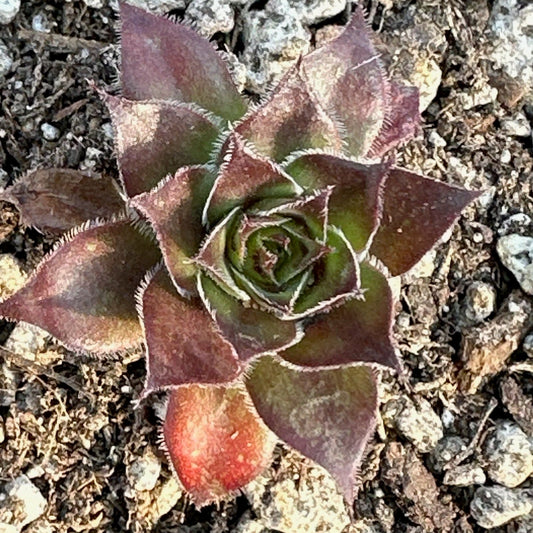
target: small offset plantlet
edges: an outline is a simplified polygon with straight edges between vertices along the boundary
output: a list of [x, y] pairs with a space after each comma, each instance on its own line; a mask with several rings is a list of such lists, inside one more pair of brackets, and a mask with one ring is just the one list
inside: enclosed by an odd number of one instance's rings
[[201, 505], [228, 497], [259, 474], [269, 463], [276, 438], [323, 466], [335, 478], [347, 501], [353, 500], [355, 478], [366, 443], [374, 432], [377, 415], [376, 365], [398, 369], [400, 365], [391, 334], [393, 300], [387, 278], [407, 272], [437, 241], [478, 194], [396, 167], [388, 152], [417, 133], [419, 119], [417, 90], [391, 82], [385, 77], [361, 10], [357, 10], [340, 36], [298, 60], [261, 106], [250, 105], [236, 89], [221, 55], [192, 29], [123, 3], [121, 7], [122, 97], [101, 93], [113, 120], [120, 175], [119, 188], [109, 177], [59, 169], [33, 171], [2, 195], [19, 206], [24, 223], [51, 233], [70, 232], [37, 268], [24, 287], [0, 304], [2, 317], [30, 322], [47, 330], [69, 349], [101, 355], [146, 345], [147, 373], [145, 392], [168, 389], [168, 407], [162, 433], [170, 461], [193, 501]]

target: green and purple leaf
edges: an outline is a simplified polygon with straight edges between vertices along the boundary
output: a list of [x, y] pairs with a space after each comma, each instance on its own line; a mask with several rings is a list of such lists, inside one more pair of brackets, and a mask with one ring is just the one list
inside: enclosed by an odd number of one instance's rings
[[100, 354], [128, 349], [138, 346], [142, 340], [142, 330], [138, 319], [135, 302], [135, 292], [146, 272], [160, 260], [159, 251], [151, 240], [126, 220], [119, 220], [90, 227], [78, 233], [55, 249], [40, 265], [23, 288], [0, 304], [0, 315], [7, 318], [29, 322], [48, 331], [68, 348]]
[[200, 293], [206, 306], [210, 311], [220, 331], [231, 343], [235, 348], [241, 360], [246, 361], [258, 355], [276, 352], [298, 342], [302, 335], [302, 327], [296, 322], [281, 321], [269, 312], [259, 309], [254, 306], [244, 307], [241, 302], [231, 296], [208, 277], [200, 274]]
[[165, 263], [174, 282], [179, 290], [183, 290], [191, 294], [196, 294], [196, 276], [197, 268], [191, 259], [197, 253], [202, 241], [203, 232], [202, 221], [202, 208], [208, 195], [214, 179], [208, 170], [202, 167], [183, 167], [173, 176], [160, 183], [158, 187], [147, 193], [141, 194], [131, 200], [131, 205], [141, 211], [148, 219], [154, 228], [162, 251]]
[[379, 228], [370, 247], [370, 252], [383, 262], [393, 277], [406, 272], [418, 262], [438, 241], [459, 216], [461, 212], [467, 205], [478, 197], [480, 193], [437, 181], [400, 168], [392, 168], [385, 185], [384, 194], [383, 212]]
[[246, 105], [237, 90], [225, 63], [210, 43], [190, 28], [160, 16], [154, 15], [136, 7], [120, 2], [122, 67], [122, 86], [124, 97], [135, 100], [147, 100], [156, 99], [182, 102], [195, 103], [227, 120], [237, 120], [246, 112]]
[[304, 289], [294, 305], [293, 312], [295, 317], [299, 317], [311, 315], [317, 312], [326, 311], [338, 305], [347, 300], [361, 295], [361, 291], [359, 267], [354, 253], [342, 232], [331, 225], [328, 229], [326, 244], [330, 251], [322, 256], [313, 270], [314, 281], [310, 286]]
[[309, 89], [301, 74], [301, 66], [299, 61], [284, 77], [267, 102], [257, 109], [252, 111], [236, 126], [235, 131], [253, 144], [258, 151], [278, 162], [282, 160], [294, 151], [306, 149], [329, 149], [340, 153], [343, 146], [343, 140], [336, 123], [327, 115], [319, 101]]
[[120, 172], [127, 195], [131, 197], [150, 190], [168, 175], [173, 175], [183, 166], [203, 164], [208, 162], [216, 139], [219, 133], [218, 127], [204, 114], [186, 104], [169, 102], [151, 101], [137, 102], [104, 94], [103, 98], [109, 109], [116, 134], [116, 149]]
[[27, 174], [10, 187], [0, 194], [0, 199], [14, 204], [20, 212], [23, 224], [51, 234], [60, 234], [95, 218], [108, 218], [124, 209], [125, 204], [113, 179], [109, 177], [68, 169], [52, 168], [33, 171]]
[[293, 364], [306, 367], [322, 367], [342, 365], [362, 362], [379, 364], [399, 370], [401, 365], [392, 343], [393, 300], [390, 288], [385, 277], [370, 265], [363, 262], [360, 266], [361, 286], [364, 292], [363, 298], [351, 299], [326, 313], [315, 316], [310, 324], [306, 327], [303, 339], [297, 344], [280, 353], [281, 357]]
[[340, 228], [356, 252], [362, 251], [366, 246], [369, 239], [378, 226], [382, 202], [382, 191], [390, 166], [387, 162], [372, 164], [358, 163], [331, 155], [318, 153], [303, 154], [287, 164], [286, 171], [293, 177], [295, 181], [307, 191], [327, 187], [333, 187], [328, 204], [328, 222]]
[[268, 355], [259, 360], [246, 381], [247, 388], [258, 413], [272, 431], [284, 442], [324, 467], [335, 478], [348, 502], [353, 500], [355, 479], [365, 446], [375, 430], [377, 413], [377, 388], [372, 370], [366, 366], [354, 366], [338, 369], [303, 371], [288, 367]]
[[231, 233], [232, 228], [238, 224], [237, 218], [239, 209], [235, 208], [221, 221], [215, 226], [203, 243], [198, 253], [194, 259], [195, 264], [202, 268], [209, 276], [217, 281], [227, 292], [243, 302], [249, 302], [249, 296], [236, 284], [229, 267], [229, 263], [226, 252], [228, 240]]
[[164, 440], [172, 464], [178, 476], [195, 503], [200, 506], [226, 498], [237, 491], [260, 474], [269, 464], [275, 442], [269, 431], [259, 419], [250, 406], [250, 400], [245, 391], [237, 387], [198, 386], [192, 385], [177, 388], [170, 393], [166, 417], [163, 429]]
[[247, 146], [240, 135], [234, 133], [229, 136], [227, 144], [227, 153], [204, 210], [204, 222], [216, 223], [235, 207], [239, 206], [243, 207], [248, 206], [259, 199], [270, 198], [289, 198], [295, 195], [300, 189], [291, 178], [271, 161], [255, 153]]
[[317, 95], [327, 112], [343, 125], [348, 153], [357, 158], [367, 154], [383, 125], [386, 116], [388, 93], [388, 83], [380, 65], [379, 56], [370, 39], [370, 34], [361, 9], [357, 9], [345, 29], [339, 36], [302, 59], [302, 66], [306, 82]]
[[383, 127], [379, 134], [372, 144], [369, 155], [372, 157], [381, 157], [390, 150], [404, 143], [414, 136], [420, 130], [419, 92], [418, 88], [410, 86], [404, 86], [391, 82], [390, 89], [388, 108]]
[[187, 384], [218, 384], [231, 382], [237, 378], [241, 371], [236, 351], [230, 342], [223, 337], [199, 298], [187, 299], [179, 295], [165, 270], [160, 268], [149, 280], [139, 296], [143, 320], [147, 352], [147, 380], [144, 394], [165, 387]]

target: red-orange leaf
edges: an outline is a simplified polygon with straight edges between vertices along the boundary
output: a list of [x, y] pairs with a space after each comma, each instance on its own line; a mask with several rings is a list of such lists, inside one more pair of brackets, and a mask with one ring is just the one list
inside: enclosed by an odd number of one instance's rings
[[273, 440], [269, 432], [249, 406], [250, 402], [245, 391], [237, 387], [195, 386], [184, 386], [173, 390], [170, 395], [164, 429], [164, 439], [173, 466], [184, 486], [198, 506], [220, 500], [236, 491], [255, 478], [269, 463], [273, 447]]

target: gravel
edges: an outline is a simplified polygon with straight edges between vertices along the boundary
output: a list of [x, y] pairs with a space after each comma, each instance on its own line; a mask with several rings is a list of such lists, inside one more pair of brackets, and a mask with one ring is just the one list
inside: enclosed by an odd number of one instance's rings
[[502, 236], [498, 241], [497, 246], [497, 250], [501, 260], [505, 267], [511, 271], [524, 291], [533, 295], [533, 237], [524, 236], [516, 234]]
[[470, 509], [472, 516], [481, 527], [488, 529], [503, 525], [518, 517], [526, 515], [533, 510], [533, 502], [531, 496], [526, 491], [506, 488], [506, 487], [495, 486], [493, 487], [481, 487], [477, 489], [471, 502]]
[[19, 11], [21, 4], [21, 0], [0, 0], [0, 24], [9, 24], [15, 17]]
[[486, 465], [486, 470], [489, 477], [495, 482], [510, 488], [516, 487], [525, 481], [533, 472], [533, 456], [531, 444], [526, 434], [521, 430], [519, 426], [509, 421], [500, 421], [493, 432], [487, 439], [484, 446], [483, 455]]
[[2, 79], [8, 74], [11, 69], [13, 63], [13, 59], [6, 45], [0, 40], [0, 83]]
[[416, 406], [412, 400], [405, 396], [397, 400], [391, 400], [385, 407], [383, 416], [385, 423], [390, 426], [394, 426], [398, 432], [408, 440], [413, 443], [418, 450], [422, 453], [427, 453], [433, 450], [439, 441], [443, 436], [443, 428], [441, 420], [427, 400], [421, 398]]
[[39, 490], [30, 480], [27, 476], [22, 475], [5, 485], [0, 495], [0, 528], [5, 524], [13, 527], [15, 531], [20, 532], [24, 527], [43, 515], [47, 506], [47, 502]]

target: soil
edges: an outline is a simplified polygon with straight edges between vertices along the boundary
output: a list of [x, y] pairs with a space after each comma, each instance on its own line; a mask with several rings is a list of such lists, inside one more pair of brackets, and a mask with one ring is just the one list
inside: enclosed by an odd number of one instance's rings
[[[412, 18], [446, 25], [445, 39], [433, 52], [443, 77], [437, 95], [424, 115], [423, 134], [400, 151], [400, 164], [438, 179], [490, 191], [487, 200], [467, 209], [447, 242], [439, 245], [428, 273], [406, 279], [400, 295], [395, 333], [406, 366], [403, 378], [383, 374], [383, 410], [391, 400], [408, 397], [417, 405], [425, 400], [445, 422], [444, 436], [459, 436], [470, 445], [462, 462], [481, 462], [483, 441], [499, 419], [514, 421], [531, 432], [531, 365], [520, 343], [531, 327], [530, 319], [510, 320], [505, 305], [511, 295], [516, 305], [531, 309], [532, 298], [522, 291], [513, 275], [501, 265], [496, 250], [499, 227], [514, 213], [533, 213], [531, 189], [533, 163], [531, 137], [511, 137], [501, 124], [523, 108], [523, 100], [507, 97], [465, 109], [463, 95], [472, 93], [480, 79], [500, 84], [485, 54], [491, 44], [485, 29], [492, 5], [491, 0], [417, 2], [398, 0], [387, 2], [363, 2], [383, 44], [395, 50], [388, 61], [393, 71], [401, 73], [402, 52], [414, 44], [402, 39], [402, 29]], [[154, 531], [237, 531], [246, 516], [248, 531], [276, 531], [253, 523], [260, 513], [245, 493], [234, 500], [196, 510], [172, 483], [172, 475], [158, 444], [158, 422], [163, 396], [137, 404], [144, 383], [145, 367], [140, 352], [121, 358], [97, 360], [67, 352], [48, 337], [36, 356], [0, 350], [0, 446], [0, 486], [26, 473], [47, 501], [45, 513], [23, 530], [27, 532]], [[6, 185], [30, 169], [58, 166], [116, 173], [108, 114], [85, 80], [94, 80], [98, 86], [117, 92], [117, 53], [114, 11], [110, 7], [90, 8], [80, 0], [44, 2], [24, 1], [13, 23], [0, 27], [0, 36], [15, 61], [0, 89], [0, 164]], [[431, 454], [423, 452], [392, 423], [385, 423], [373, 440], [361, 471], [362, 485], [353, 512], [359, 523], [370, 523], [376, 532], [455, 531], [464, 533], [483, 531], [469, 513], [475, 485], [451, 486], [443, 482], [446, 472], [434, 467]], [[13, 254], [29, 273], [53, 243], [34, 230], [21, 227], [16, 210], [6, 203], [0, 205], [0, 254]], [[149, 450], [162, 460], [162, 472], [153, 491], [132, 491], [132, 465]], [[496, 291], [495, 307], [481, 322], [469, 319], [467, 290], [475, 280], [489, 283]], [[281, 477], [288, 451], [278, 446], [268, 487]], [[46, 141], [40, 128], [44, 122], [59, 128], [58, 140]], [[235, 43], [240, 54], [239, 24], [231, 35], [215, 35], [221, 43]], [[48, 34], [31, 29], [39, 13], [47, 20]], [[490, 354], [475, 343], [483, 330], [490, 340]], [[169, 493], [171, 506], [161, 516], [154, 510]], [[500, 533], [518, 531], [518, 521], [491, 530]], [[14, 326], [3, 321], [0, 340], [5, 342]], [[446, 145], [435, 146], [435, 131]], [[338, 18], [321, 23], [319, 27], [343, 21]], [[510, 160], [501, 157], [503, 151], [510, 151]], [[503, 322], [505, 335], [495, 327]]]

